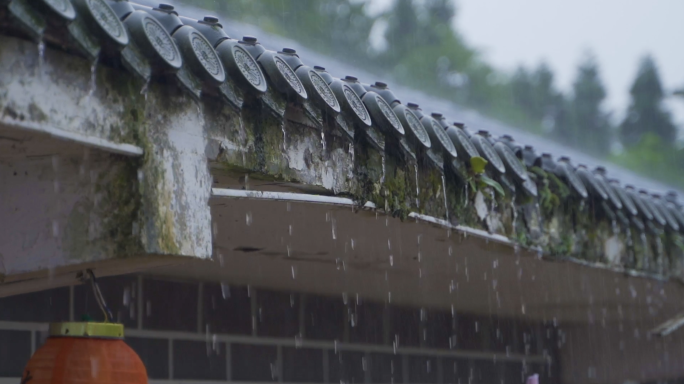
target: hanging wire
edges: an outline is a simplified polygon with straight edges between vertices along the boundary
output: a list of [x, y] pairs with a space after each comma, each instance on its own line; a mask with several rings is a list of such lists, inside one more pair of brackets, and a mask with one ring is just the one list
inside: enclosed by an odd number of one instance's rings
[[111, 322], [113, 318], [111, 310], [109, 309], [98, 285], [97, 280], [94, 273], [91, 269], [88, 269], [87, 272], [96, 300], [105, 317], [105, 323]]

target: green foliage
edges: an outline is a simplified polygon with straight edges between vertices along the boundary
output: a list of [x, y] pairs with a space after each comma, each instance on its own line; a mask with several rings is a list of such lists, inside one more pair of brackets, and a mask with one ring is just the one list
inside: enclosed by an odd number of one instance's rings
[[479, 180], [480, 182], [486, 186], [490, 186], [502, 197], [506, 196], [502, 186], [496, 181], [487, 176], [487, 175], [483, 173], [479, 175], [478, 174]]
[[488, 162], [484, 158], [477, 156], [471, 157], [470, 162], [470, 163], [472, 171], [476, 174], [481, 174], [483, 173]]
[[662, 180], [668, 184], [684, 188], [684, 180], [682, 177], [682, 171], [684, 168], [684, 150], [674, 148], [668, 143], [664, 143], [660, 137], [653, 133], [644, 133], [639, 141], [626, 149], [622, 154], [612, 156], [611, 160], [627, 168], [634, 170], [647, 176]]

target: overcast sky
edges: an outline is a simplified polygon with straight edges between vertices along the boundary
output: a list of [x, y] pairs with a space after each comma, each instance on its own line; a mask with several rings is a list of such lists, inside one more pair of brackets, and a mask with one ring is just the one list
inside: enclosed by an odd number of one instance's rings
[[[659, 67], [662, 81], [666, 90], [684, 87], [684, 0], [656, 0], [648, 1], [626, 0], [579, 0], [569, 1], [547, 0], [456, 0], [458, 11], [455, 25], [471, 45], [481, 50], [488, 61], [498, 68], [512, 70], [520, 63], [535, 65], [544, 59], [555, 71], [559, 86], [564, 90], [570, 89], [577, 66], [584, 52], [590, 49], [598, 59], [603, 80], [608, 92], [607, 106], [621, 116], [629, 101], [628, 90], [635, 76], [639, 59], [646, 53], [653, 55]], [[684, 127], [684, 98], [671, 98], [667, 105], [675, 114], [680, 127]], [[388, 7], [394, 0], [370, 0], [374, 9], [379, 10]]]

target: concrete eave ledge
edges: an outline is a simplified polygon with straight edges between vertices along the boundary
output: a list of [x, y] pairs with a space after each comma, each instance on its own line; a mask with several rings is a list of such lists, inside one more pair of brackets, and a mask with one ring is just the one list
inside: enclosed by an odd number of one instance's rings
[[[432, 120], [429, 105], [423, 106], [423, 132], [432, 146], [420, 145], [420, 129], [395, 115], [404, 107], [384, 102], [372, 92], [360, 99], [336, 100], [341, 94], [297, 82], [289, 72], [278, 78], [274, 68], [288, 68], [297, 61], [276, 53], [281, 66], [249, 60], [252, 76], [263, 76], [258, 90], [245, 82], [221, 55], [213, 68], [227, 76], [208, 80], [188, 56], [176, 69], [151, 67], [148, 72], [129, 71], [132, 51], [107, 51], [105, 41], [100, 41], [102, 55], [92, 58], [73, 40], [48, 30], [40, 42], [7, 11], [0, 25], [0, 196], [0, 274], [7, 282], [62, 273], [75, 274], [84, 264], [114, 262], [134, 269], [146, 265], [147, 256], [162, 262], [176, 262], [184, 258], [209, 259], [214, 255], [211, 202], [220, 198], [304, 202], [376, 210], [403, 220], [416, 220], [489, 240], [510, 247], [534, 250], [544, 258], [574, 261], [629, 274], [665, 279], [684, 275], [684, 223], [677, 225], [683, 213], [677, 202], [637, 193], [625, 196], [646, 205], [646, 211], [631, 212], [595, 190], [586, 179], [588, 196], [578, 193], [571, 183], [547, 166], [542, 155], [529, 165], [516, 157], [516, 144], [507, 145], [514, 155], [498, 157], [503, 139], [465, 130], [488, 163], [483, 169], [466, 160], [466, 152], [440, 129], [455, 129], [451, 122]], [[128, 33], [131, 46], [142, 43], [128, 24], [120, 24]], [[366, 91], [348, 78], [350, 93]], [[590, 179], [606, 182], [600, 174], [588, 172]], [[367, 121], [354, 115], [365, 108]], [[493, 144], [498, 150], [488, 151], [486, 143]], [[116, 273], [126, 273], [126, 268], [116, 268]], [[205, 53], [214, 54], [209, 44]]]

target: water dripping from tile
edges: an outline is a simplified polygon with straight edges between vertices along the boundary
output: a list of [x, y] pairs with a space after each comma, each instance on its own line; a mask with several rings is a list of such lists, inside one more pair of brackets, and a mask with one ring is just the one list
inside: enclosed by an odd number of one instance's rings
[[148, 95], [149, 87], [151, 80], [149, 77], [148, 79], [146, 79], [145, 83], [141, 89], [139, 93], [139, 94], [144, 96], [145, 101], [147, 101]]

